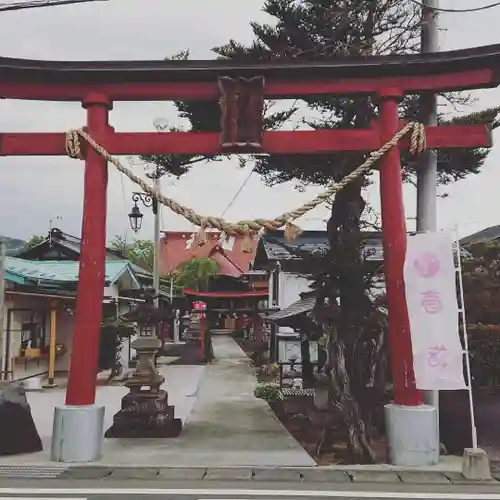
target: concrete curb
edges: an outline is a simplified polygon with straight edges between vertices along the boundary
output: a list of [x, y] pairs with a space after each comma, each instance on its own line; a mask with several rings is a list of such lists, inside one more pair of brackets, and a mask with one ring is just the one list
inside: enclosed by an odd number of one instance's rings
[[361, 470], [354, 468], [313, 467], [307, 468], [300, 467], [292, 468], [262, 467], [167, 467], [86, 465], [68, 466], [62, 464], [54, 467], [38, 466], [6, 466], [0, 467], [0, 478], [21, 479], [101, 480], [105, 482], [109, 480], [188, 481], [200, 481], [204, 482], [217, 481], [241, 481], [255, 483], [291, 482], [296, 483], [353, 483], [404, 484], [455, 485], [487, 484], [500, 487], [500, 473], [494, 473], [491, 481], [472, 481], [465, 479], [460, 472], [448, 471], [389, 470], [383, 468], [368, 470]]

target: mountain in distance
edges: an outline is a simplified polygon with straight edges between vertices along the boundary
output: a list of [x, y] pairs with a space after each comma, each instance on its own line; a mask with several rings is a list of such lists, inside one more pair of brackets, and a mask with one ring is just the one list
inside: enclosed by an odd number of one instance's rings
[[6, 246], [6, 255], [15, 255], [26, 247], [27, 242], [23, 240], [8, 237], [0, 235], [0, 240], [4, 242]]

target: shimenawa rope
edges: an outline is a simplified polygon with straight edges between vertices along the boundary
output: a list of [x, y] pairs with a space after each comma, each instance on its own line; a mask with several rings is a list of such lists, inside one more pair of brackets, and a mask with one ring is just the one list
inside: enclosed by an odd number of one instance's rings
[[84, 159], [81, 147], [80, 136], [100, 154], [146, 193], [155, 198], [159, 202], [200, 228], [197, 238], [200, 244], [206, 241], [205, 228], [215, 228], [230, 236], [241, 235], [251, 240], [253, 235], [262, 229], [273, 231], [285, 227], [286, 236], [291, 239], [300, 233], [300, 229], [292, 223], [294, 221], [323, 203], [329, 200], [334, 194], [370, 171], [376, 162], [387, 152], [396, 145], [406, 134], [411, 133], [409, 151], [414, 154], [424, 151], [426, 147], [425, 128], [423, 124], [416, 122], [409, 122], [378, 150], [371, 153], [365, 162], [337, 183], [333, 183], [323, 192], [310, 201], [292, 211], [284, 213], [273, 219], [263, 219], [247, 220], [231, 223], [220, 217], [204, 216], [170, 198], [166, 197], [124, 165], [115, 157], [111, 155], [86, 132], [81, 128], [68, 131], [66, 135], [66, 151], [69, 157], [76, 159]]

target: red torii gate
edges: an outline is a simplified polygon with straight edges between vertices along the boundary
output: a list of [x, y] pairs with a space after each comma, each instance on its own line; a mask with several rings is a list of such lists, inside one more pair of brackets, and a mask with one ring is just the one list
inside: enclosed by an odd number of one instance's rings
[[[377, 150], [401, 128], [398, 116], [398, 103], [405, 94], [453, 91], [492, 87], [499, 85], [500, 45], [465, 50], [422, 55], [373, 57], [315, 62], [276, 62], [241, 66], [227, 61], [53, 62], [0, 58], [0, 96], [11, 99], [77, 101], [87, 110], [86, 132], [112, 155], [173, 154], [211, 154], [232, 152], [293, 153], [321, 153], [337, 151]], [[97, 354], [102, 312], [106, 231], [107, 160], [88, 145], [85, 154], [84, 199], [82, 230], [82, 245], [75, 327], [66, 405], [82, 406], [94, 404], [97, 366]], [[411, 343], [404, 291], [403, 269], [406, 247], [406, 230], [399, 149], [393, 148], [380, 161], [382, 221], [389, 316], [389, 333], [395, 404], [420, 405], [422, 399], [414, 381]], [[380, 100], [379, 120], [371, 129], [281, 132], [262, 132], [261, 111], [264, 98], [295, 98], [326, 94], [350, 96], [373, 95]], [[153, 100], [222, 101], [222, 133], [181, 132], [117, 133], [109, 124], [108, 117], [114, 101], [149, 101]], [[62, 133], [0, 133], [0, 155], [66, 155], [66, 134]], [[490, 134], [486, 126], [443, 126], [426, 128], [427, 148], [432, 149], [492, 146]], [[402, 140], [399, 148], [408, 148], [408, 141]]]

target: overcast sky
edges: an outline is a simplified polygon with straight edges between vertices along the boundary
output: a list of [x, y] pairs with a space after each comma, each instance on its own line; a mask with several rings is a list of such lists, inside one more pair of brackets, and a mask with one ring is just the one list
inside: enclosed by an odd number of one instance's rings
[[[210, 48], [224, 43], [231, 37], [243, 42], [252, 40], [249, 21], [264, 21], [268, 18], [261, 12], [262, 0], [191, 0], [184, 2], [168, 2], [164, 0], [111, 0], [107, 2], [0, 13], [0, 56], [61, 60], [160, 59], [184, 49], [190, 49], [194, 58], [206, 59], [211, 57]], [[40, 157], [0, 158], [0, 234], [12, 237], [28, 238], [34, 234], [46, 234], [50, 219], [63, 218], [53, 223], [65, 231], [79, 235], [81, 226], [83, 162], [61, 157], [54, 158]], [[458, 224], [461, 236], [500, 222], [500, 145], [496, 145], [481, 174], [457, 183], [446, 189], [450, 196], [438, 202], [439, 226], [449, 228]], [[235, 161], [218, 164], [199, 165], [175, 184], [163, 179], [163, 191], [205, 215], [220, 215], [250, 172], [239, 168]], [[0, 132], [65, 131], [85, 124], [84, 111], [75, 103], [30, 102], [1, 100], [0, 105]], [[300, 194], [288, 185], [266, 188], [255, 173], [225, 216], [231, 220], [274, 216], [295, 207], [315, 195], [314, 188]], [[441, 50], [499, 43], [500, 8], [484, 12], [467, 14], [441, 14]], [[147, 103], [117, 103], [111, 115], [111, 124], [119, 131], [150, 131], [156, 118], [165, 118], [175, 125], [176, 119], [169, 104], [155, 102]], [[133, 185], [110, 166], [108, 197], [108, 235], [120, 234], [132, 237], [127, 217], [130, 210]], [[299, 223], [306, 229], [323, 229], [327, 210], [317, 209]], [[164, 209], [162, 213], [163, 230], [191, 229], [190, 224]], [[479, 100], [473, 110], [500, 104], [500, 90], [475, 92]], [[406, 189], [406, 211], [409, 218], [415, 216], [415, 196], [413, 187]], [[152, 216], [146, 210], [141, 238], [152, 238]], [[471, 5], [471, 0], [441, 0], [441, 7], [465, 8]], [[365, 195], [375, 207], [380, 207], [376, 185]], [[487, 0], [474, 0], [474, 5], [484, 4]], [[410, 219], [408, 227], [415, 227]]]

